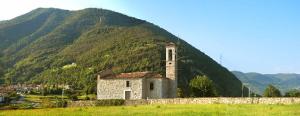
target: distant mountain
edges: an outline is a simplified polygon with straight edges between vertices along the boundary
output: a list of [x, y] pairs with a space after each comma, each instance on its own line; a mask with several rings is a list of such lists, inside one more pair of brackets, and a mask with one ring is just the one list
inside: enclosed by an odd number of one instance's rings
[[[188, 92], [188, 84], [191, 79], [197, 75], [204, 74], [208, 76], [217, 86], [218, 90], [222, 96], [241, 96], [241, 83], [232, 73], [205, 54], [184, 41], [163, 29], [151, 23], [108, 10], [91, 8], [76, 11], [72, 11], [50, 8], [39, 8], [28, 13], [10, 20], [0, 23], [0, 59], [3, 63], [2, 67], [5, 67], [4, 73], [0, 79], [2, 83], [60, 83], [65, 80], [71, 84], [78, 84], [79, 89], [86, 85], [81, 83], [81, 80], [89, 80], [81, 74], [88, 69], [94, 70], [90, 73], [95, 74], [100, 71], [109, 68], [113, 69], [115, 73], [138, 71], [153, 71], [164, 75], [165, 69], [165, 44], [169, 42], [177, 43], [179, 59], [179, 87]], [[81, 67], [73, 71], [63, 72], [59, 69], [70, 64], [77, 64], [73, 66]], [[60, 77], [65, 79], [59, 80]]]
[[288, 91], [292, 89], [300, 89], [300, 74], [268, 74], [250, 73], [244, 73], [237, 71], [232, 71], [232, 73], [244, 83], [245, 83], [246, 86], [250, 86], [251, 89], [255, 92], [262, 95], [267, 85], [271, 84], [278, 88], [282, 93], [283, 94]]

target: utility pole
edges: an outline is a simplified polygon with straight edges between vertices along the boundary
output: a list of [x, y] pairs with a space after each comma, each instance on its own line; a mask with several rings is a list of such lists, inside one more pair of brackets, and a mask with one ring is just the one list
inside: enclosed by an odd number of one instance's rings
[[221, 66], [222, 64], [223, 55], [221, 54], [219, 58], [220, 61], [219, 62]]
[[250, 86], [248, 86], [249, 90], [249, 97], [251, 97], [251, 90]]
[[242, 98], [243, 96], [243, 90], [244, 86], [242, 82]]

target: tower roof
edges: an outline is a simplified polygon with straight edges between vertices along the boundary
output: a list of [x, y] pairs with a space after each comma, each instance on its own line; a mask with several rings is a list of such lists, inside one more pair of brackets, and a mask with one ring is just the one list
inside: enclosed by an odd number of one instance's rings
[[175, 43], [171, 42], [170, 42], [166, 44], [166, 47], [175, 47], [177, 45]]

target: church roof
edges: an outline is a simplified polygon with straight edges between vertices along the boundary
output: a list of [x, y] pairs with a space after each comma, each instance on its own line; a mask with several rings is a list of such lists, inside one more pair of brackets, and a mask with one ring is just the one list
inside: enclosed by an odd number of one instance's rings
[[162, 76], [160, 74], [151, 72], [134, 72], [130, 73], [122, 73], [118, 75], [116, 75], [116, 78], [142, 78], [147, 77], [158, 78], [162, 78]]
[[105, 76], [101, 76], [101, 78], [108, 79], [115, 79], [130, 78], [162, 78], [162, 75], [158, 74], [159, 73], [149, 72], [132, 72], [130, 73], [126, 73], [116, 74], [112, 74]]

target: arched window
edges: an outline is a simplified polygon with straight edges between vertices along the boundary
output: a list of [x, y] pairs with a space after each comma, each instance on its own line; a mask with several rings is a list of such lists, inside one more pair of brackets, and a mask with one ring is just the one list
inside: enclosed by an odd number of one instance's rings
[[168, 53], [168, 57], [169, 61], [172, 61], [173, 60], [172, 53], [172, 49], [169, 49]]

